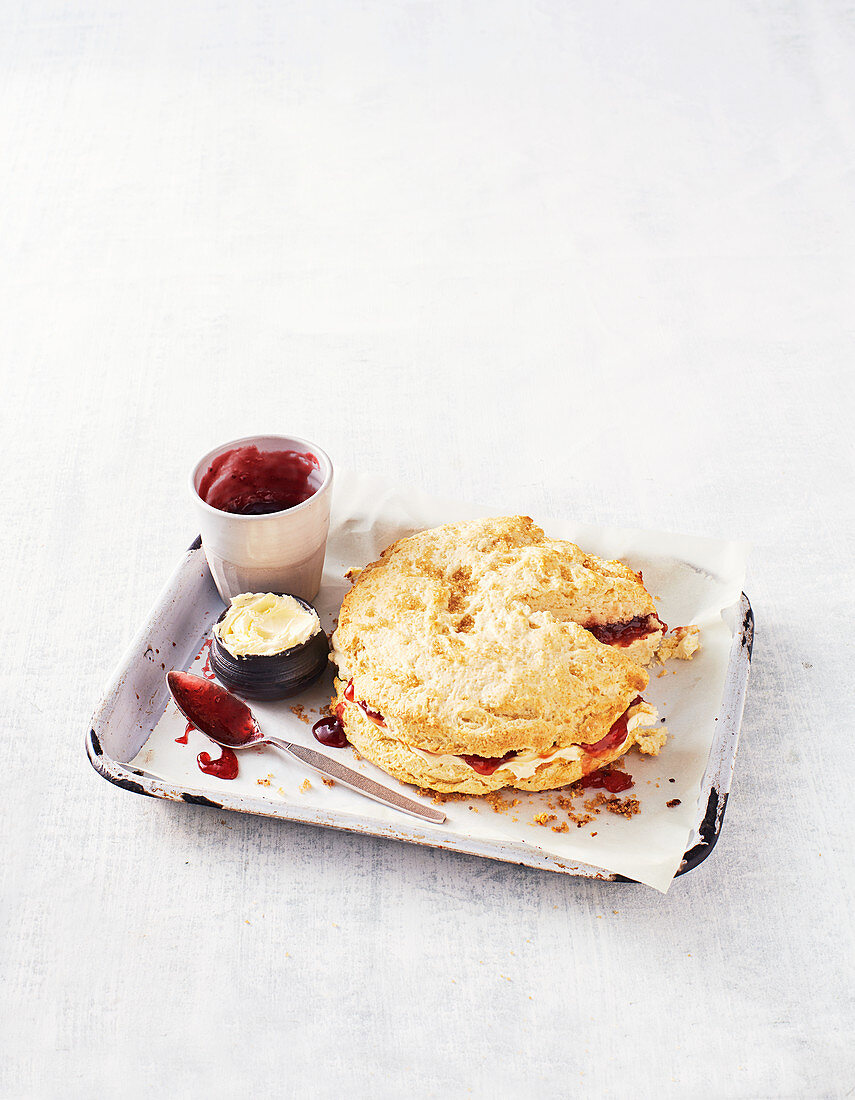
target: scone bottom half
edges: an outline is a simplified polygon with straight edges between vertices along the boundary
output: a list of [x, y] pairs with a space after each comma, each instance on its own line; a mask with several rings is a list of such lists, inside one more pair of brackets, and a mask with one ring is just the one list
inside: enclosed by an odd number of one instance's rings
[[658, 717], [655, 707], [636, 696], [602, 739], [595, 743], [555, 746], [553, 751], [542, 754], [530, 750], [509, 751], [501, 757], [486, 757], [469, 754], [430, 753], [398, 739], [383, 715], [358, 698], [352, 681], [337, 680], [333, 708], [347, 739], [361, 755], [399, 780], [443, 793], [485, 794], [508, 787], [534, 791], [564, 787], [616, 761], [635, 745], [642, 753], [657, 754], [667, 738], [667, 730], [662, 726], [651, 727]]

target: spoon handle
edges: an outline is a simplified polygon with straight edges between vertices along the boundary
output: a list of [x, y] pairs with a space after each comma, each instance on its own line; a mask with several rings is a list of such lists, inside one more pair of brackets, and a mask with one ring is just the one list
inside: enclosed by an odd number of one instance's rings
[[287, 752], [309, 766], [350, 788], [376, 801], [436, 824], [443, 824], [446, 820], [446, 815], [441, 811], [424, 805], [392, 789], [388, 788], [356, 771], [321, 753], [306, 747], [272, 738], [264, 738], [271, 744]]

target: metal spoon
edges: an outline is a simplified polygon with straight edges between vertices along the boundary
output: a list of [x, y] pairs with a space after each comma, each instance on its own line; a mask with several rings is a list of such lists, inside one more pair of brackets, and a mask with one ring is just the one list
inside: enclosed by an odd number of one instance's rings
[[190, 723], [222, 747], [238, 749], [261, 744], [268, 744], [288, 753], [319, 772], [376, 801], [436, 824], [443, 824], [447, 818], [443, 812], [423, 805], [310, 748], [263, 735], [251, 710], [243, 701], [214, 682], [187, 672], [170, 671], [167, 675], [168, 687], [179, 710]]

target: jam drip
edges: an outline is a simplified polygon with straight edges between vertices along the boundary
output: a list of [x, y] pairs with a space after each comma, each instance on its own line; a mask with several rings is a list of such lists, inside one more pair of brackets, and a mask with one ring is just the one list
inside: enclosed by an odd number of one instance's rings
[[607, 771], [601, 770], [590, 773], [573, 784], [574, 787], [583, 788], [604, 789], [611, 793], [618, 793], [630, 789], [634, 784], [632, 777], [627, 773], [619, 771]]
[[621, 622], [601, 624], [595, 623], [587, 624], [585, 628], [597, 638], [600, 642], [621, 648], [629, 646], [636, 641], [660, 630], [664, 631], [668, 628], [655, 613], [642, 616], [636, 616], [629, 620]]
[[318, 741], [328, 747], [343, 748], [349, 744], [341, 721], [339, 716], [332, 716], [321, 719], [312, 726], [312, 733]]
[[321, 467], [316, 455], [287, 450], [262, 452], [253, 444], [232, 449], [216, 457], [206, 471], [199, 484], [199, 496], [212, 507], [225, 512], [244, 515], [258, 515], [287, 510], [307, 500], [315, 493], [318, 486], [312, 484], [312, 478]]
[[198, 766], [202, 772], [224, 780], [232, 780], [237, 777], [239, 769], [237, 756], [230, 748], [222, 747], [222, 756], [213, 760], [208, 752], [200, 752], [197, 757]]

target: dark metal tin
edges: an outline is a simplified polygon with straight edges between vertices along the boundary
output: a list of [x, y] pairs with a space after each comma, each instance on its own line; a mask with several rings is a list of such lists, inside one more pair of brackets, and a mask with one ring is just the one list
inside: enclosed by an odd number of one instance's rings
[[[211, 658], [210, 663], [212, 671], [225, 686], [246, 698], [268, 700], [289, 698], [304, 691], [321, 676], [328, 666], [329, 644], [326, 634], [321, 629], [304, 643], [276, 654], [235, 656], [228, 651], [214, 630], [212, 634]], [[307, 610], [315, 612], [311, 604], [297, 596], [291, 596]], [[227, 613], [226, 608], [216, 622], [220, 623]]]

